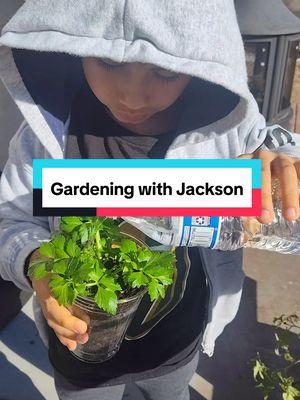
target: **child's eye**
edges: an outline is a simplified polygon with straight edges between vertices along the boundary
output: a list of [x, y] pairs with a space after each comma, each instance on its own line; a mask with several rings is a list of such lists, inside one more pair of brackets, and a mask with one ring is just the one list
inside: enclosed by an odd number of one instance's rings
[[103, 59], [98, 59], [97, 61], [99, 65], [103, 67], [108, 70], [110, 70], [121, 66], [124, 64], [116, 63], [115, 63], [111, 61], [107, 62], [108, 61], [103, 61]]
[[[155, 71], [154, 73], [157, 78], [167, 83], [169, 82], [178, 80], [180, 78], [180, 74], [166, 75], [162, 75], [162, 73], [170, 74], [170, 72], [166, 70], [159, 70], [159, 72]], [[123, 66], [126, 64], [119, 63], [115, 63], [112, 61], [105, 61], [102, 59], [98, 59], [97, 61], [99, 65], [106, 69], [107, 70], [112, 70]]]

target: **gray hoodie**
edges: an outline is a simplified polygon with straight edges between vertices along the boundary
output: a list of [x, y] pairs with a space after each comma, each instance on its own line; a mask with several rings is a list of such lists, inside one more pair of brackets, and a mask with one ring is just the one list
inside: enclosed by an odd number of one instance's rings
[[[268, 128], [248, 87], [244, 50], [232, 0], [28, 0], [4, 27], [0, 39], [0, 77], [14, 101], [24, 116], [24, 121], [10, 143], [9, 158], [4, 169], [0, 184], [0, 271], [3, 279], [13, 281], [20, 289], [33, 290], [24, 274], [24, 260], [31, 251], [49, 239], [57, 223], [54, 217], [32, 217], [32, 158], [63, 158], [68, 130], [71, 100], [78, 81], [78, 61], [87, 56], [109, 58], [116, 62], [144, 62], [158, 65], [163, 68], [193, 76], [195, 84], [189, 86], [189, 102], [178, 129], [178, 134], [167, 151], [165, 158], [234, 158], [245, 153], [252, 153], [259, 148], [288, 154], [300, 158], [300, 136], [289, 132], [276, 125]], [[212, 356], [216, 339], [237, 313], [241, 295], [244, 276], [242, 268], [242, 250], [222, 251], [198, 247], [209, 286], [210, 292], [202, 344], [203, 352]], [[34, 313], [37, 326], [44, 343], [48, 345], [45, 323], [39, 304], [34, 296]]]

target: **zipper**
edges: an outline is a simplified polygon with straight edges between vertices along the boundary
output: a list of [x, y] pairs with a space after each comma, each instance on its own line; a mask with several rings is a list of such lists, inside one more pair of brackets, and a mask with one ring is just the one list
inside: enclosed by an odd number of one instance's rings
[[212, 283], [207, 270], [203, 256], [200, 250], [199, 249], [199, 253], [203, 268], [204, 272], [206, 276], [206, 280], [207, 296], [206, 295], [207, 300], [205, 306], [205, 314], [203, 322], [203, 326], [202, 331], [203, 331], [202, 340], [203, 344], [206, 336], [206, 327], [208, 323], [208, 311], [210, 307], [212, 298], [212, 291], [213, 293]]

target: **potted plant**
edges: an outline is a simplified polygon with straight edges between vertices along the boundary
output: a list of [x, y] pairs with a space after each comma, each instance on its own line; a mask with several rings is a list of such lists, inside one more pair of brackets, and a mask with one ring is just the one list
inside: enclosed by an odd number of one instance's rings
[[153, 251], [135, 235], [133, 237], [120, 228], [119, 221], [111, 218], [97, 217], [62, 217], [60, 223], [60, 231], [54, 234], [49, 242], [44, 243], [39, 247], [43, 258], [30, 264], [28, 275], [32, 278], [39, 279], [49, 276], [49, 286], [52, 293], [60, 305], [69, 306], [79, 315], [83, 313], [88, 314], [90, 321], [88, 328], [89, 338], [87, 343], [78, 345], [72, 353], [83, 361], [92, 362], [102, 362], [114, 356], [119, 349], [125, 335], [126, 331], [143, 296], [147, 291], [152, 301], [165, 296], [165, 288], [172, 283], [175, 270], [175, 254], [171, 251], [161, 252]]

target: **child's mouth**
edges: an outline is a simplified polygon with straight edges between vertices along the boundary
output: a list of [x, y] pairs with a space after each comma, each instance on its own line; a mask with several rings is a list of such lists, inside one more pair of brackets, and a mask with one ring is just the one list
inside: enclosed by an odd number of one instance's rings
[[141, 122], [146, 119], [147, 115], [148, 114], [131, 115], [133, 114], [131, 114], [118, 111], [115, 113], [115, 117], [122, 122], [129, 123], [137, 123]]

